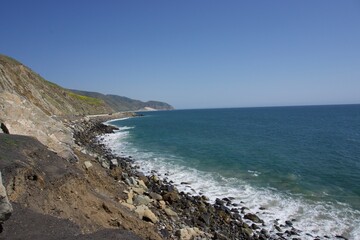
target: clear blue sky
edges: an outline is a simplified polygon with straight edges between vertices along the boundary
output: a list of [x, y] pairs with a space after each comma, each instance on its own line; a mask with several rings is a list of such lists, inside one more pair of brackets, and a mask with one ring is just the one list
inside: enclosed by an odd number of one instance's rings
[[168, 102], [177, 108], [196, 108], [326, 104], [360, 103], [360, 1], [342, 0], [261, 1], [193, 0], [184, 1], [114, 0], [91, 1], [3, 0], [0, 5], [0, 52], [20, 60], [47, 79], [64, 87], [126, 96], [142, 100], [159, 100]]

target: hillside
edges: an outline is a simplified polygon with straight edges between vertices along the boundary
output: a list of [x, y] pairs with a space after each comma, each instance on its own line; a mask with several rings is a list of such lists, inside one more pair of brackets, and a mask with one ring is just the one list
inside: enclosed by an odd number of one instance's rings
[[173, 110], [172, 106], [166, 103], [155, 101], [144, 102], [117, 95], [105, 95], [100, 93], [75, 90], [69, 90], [55, 84], [46, 80], [26, 66], [14, 59], [0, 54], [0, 92], [6, 92], [20, 96], [33, 104], [42, 110], [46, 115], [80, 115], [109, 113], [114, 112], [140, 110], [150, 108], [160, 110]]
[[38, 74], [33, 71], [29, 68], [17, 61], [4, 55], [0, 55], [0, 92], [6, 92], [20, 96], [33, 104], [42, 110], [45, 114], [50, 115], [86, 114], [91, 114], [108, 113], [114, 111], [100, 99], [91, 98], [79, 95], [65, 89], [44, 79]]
[[25, 65], [14, 59], [0, 54], [0, 122], [6, 125], [10, 133], [36, 137], [40, 142], [59, 154], [61, 156], [71, 161], [76, 160], [76, 156], [72, 152], [71, 147], [75, 144], [70, 132], [58, 118], [64, 118], [72, 116], [106, 114], [128, 110], [139, 110], [145, 107], [159, 109], [173, 109], [170, 105], [164, 103], [154, 102], [143, 103], [139, 101], [117, 96], [109, 96], [98, 93], [90, 93], [78, 91], [71, 91], [46, 80]]
[[102, 100], [107, 104], [115, 111], [123, 111], [142, 110], [148, 108], [159, 110], [173, 110], [174, 108], [170, 105], [166, 103], [157, 101], [153, 101], [143, 102], [139, 100], [136, 100], [122, 96], [114, 95], [107, 95], [95, 92], [91, 92], [75, 90], [69, 90], [77, 94], [93, 98], [97, 98]]

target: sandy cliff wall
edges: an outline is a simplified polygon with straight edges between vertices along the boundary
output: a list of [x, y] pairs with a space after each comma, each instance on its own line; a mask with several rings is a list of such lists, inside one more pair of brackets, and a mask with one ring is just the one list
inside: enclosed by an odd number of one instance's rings
[[40, 108], [32, 104], [24, 98], [16, 94], [4, 91], [0, 93], [0, 110], [1, 114], [0, 118], [5, 124], [11, 135], [14, 134], [32, 136], [36, 137], [41, 142], [52, 150], [56, 152], [61, 156], [72, 161], [76, 159], [75, 155], [72, 152], [71, 148], [74, 144], [71, 131], [60, 122], [53, 119], [42, 111]]
[[37, 74], [17, 61], [5, 56], [0, 55], [0, 121], [5, 124], [11, 134], [15, 134], [31, 136], [36, 138], [51, 150], [56, 152], [61, 156], [71, 161], [75, 160], [76, 158], [71, 149], [74, 143], [72, 132], [60, 122], [52, 118], [56, 115], [81, 114], [87, 114], [107, 112], [113, 111], [101, 101], [88, 98], [81, 99], [81, 96], [69, 93], [64, 89], [43, 79]]

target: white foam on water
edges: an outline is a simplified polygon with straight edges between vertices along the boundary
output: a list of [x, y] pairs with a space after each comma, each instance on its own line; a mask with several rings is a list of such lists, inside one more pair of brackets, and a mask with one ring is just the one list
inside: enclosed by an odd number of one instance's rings
[[252, 176], [257, 177], [261, 174], [261, 172], [250, 170], [247, 171], [252, 175]]
[[125, 120], [130, 119], [130, 117], [125, 117], [123, 118], [115, 119], [104, 122], [103, 124], [108, 125], [114, 126], [115, 127], [119, 127], [117, 126], [112, 124], [113, 122]]
[[[233, 197], [232, 203], [239, 204], [239, 208], [243, 206], [249, 208], [249, 212], [256, 213], [259, 217], [265, 221], [265, 228], [275, 234], [274, 225], [275, 222], [285, 225], [285, 221], [296, 219], [292, 223], [295, 228], [301, 230], [300, 237], [303, 239], [312, 239], [318, 235], [321, 239], [327, 239], [323, 237], [328, 235], [331, 239], [338, 235], [343, 236], [349, 239], [360, 239], [360, 211], [353, 209], [345, 204], [338, 204], [322, 202], [316, 202], [305, 199], [300, 196], [296, 196], [280, 192], [270, 188], [256, 188], [250, 185], [245, 181], [240, 179], [223, 177], [216, 173], [201, 171], [181, 165], [182, 159], [174, 155], [162, 156], [158, 155], [152, 152], [143, 151], [134, 147], [131, 143], [127, 141], [131, 127], [123, 127], [116, 134], [108, 134], [103, 136], [103, 143], [111, 149], [116, 154], [122, 156], [133, 156], [136, 165], [146, 174], [151, 174], [155, 169], [157, 176], [173, 181], [179, 191], [183, 191], [195, 195], [204, 195], [208, 197], [210, 202], [214, 202], [216, 198]], [[256, 171], [250, 171], [254, 176], [261, 174]], [[283, 227], [283, 230], [290, 229]]]

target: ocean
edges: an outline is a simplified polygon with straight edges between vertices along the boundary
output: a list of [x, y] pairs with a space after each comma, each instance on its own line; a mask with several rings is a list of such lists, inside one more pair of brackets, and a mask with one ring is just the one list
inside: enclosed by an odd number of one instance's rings
[[287, 220], [292, 220], [294, 227], [303, 231], [301, 235], [302, 239], [312, 239], [316, 236], [332, 238], [339, 235], [352, 239], [360, 239], [360, 105], [338, 105], [330, 106], [278, 107], [213, 109], [143, 112], [144, 116], [113, 121], [109, 123], [120, 128], [117, 133], [106, 135], [104, 141], [119, 156], [132, 156], [135, 164], [145, 173], [155, 173], [161, 177], [173, 181], [179, 190], [196, 195], [205, 195], [213, 202], [216, 198], [233, 197], [233, 202], [247, 207], [265, 221], [269, 230], [273, 230], [273, 223], [277, 221], [283, 224]]

